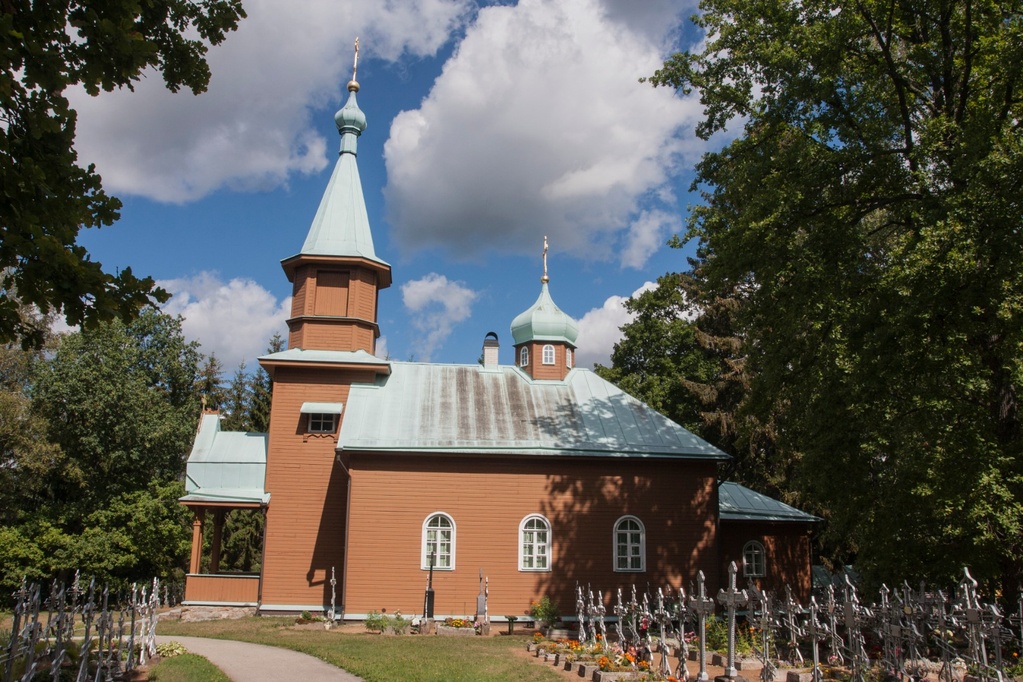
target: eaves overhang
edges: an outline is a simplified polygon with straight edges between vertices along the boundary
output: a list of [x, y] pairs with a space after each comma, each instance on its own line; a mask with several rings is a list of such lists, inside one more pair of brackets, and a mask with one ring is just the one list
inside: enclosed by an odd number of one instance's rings
[[293, 282], [295, 273], [299, 266], [317, 264], [344, 267], [361, 267], [374, 271], [378, 274], [377, 289], [387, 288], [392, 284], [391, 266], [383, 261], [359, 257], [337, 256], [300, 253], [280, 261], [289, 282]]

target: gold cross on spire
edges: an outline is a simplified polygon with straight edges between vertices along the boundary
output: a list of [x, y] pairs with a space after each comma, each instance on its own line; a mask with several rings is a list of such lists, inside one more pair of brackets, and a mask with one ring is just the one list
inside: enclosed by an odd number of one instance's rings
[[360, 38], [356, 37], [354, 45], [354, 52], [353, 75], [352, 80], [355, 81], [358, 79], [356, 77], [357, 71], [359, 52], [359, 39]]
[[549, 281], [547, 264], [548, 244], [547, 236], [545, 234], [544, 238], [543, 257], [543, 276], [540, 282], [546, 283]]
[[354, 51], [353, 74], [351, 81], [348, 84], [347, 89], [351, 92], [358, 92], [359, 88], [359, 85], [356, 79], [359, 54], [359, 40], [357, 36], [355, 40]]

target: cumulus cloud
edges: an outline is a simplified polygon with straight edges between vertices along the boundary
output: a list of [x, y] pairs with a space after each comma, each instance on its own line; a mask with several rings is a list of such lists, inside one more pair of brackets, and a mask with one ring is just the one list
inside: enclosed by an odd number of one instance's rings
[[424, 334], [423, 340], [418, 346], [417, 358], [422, 361], [429, 361], [432, 354], [448, 337], [455, 326], [470, 316], [472, 303], [477, 299], [477, 294], [460, 282], [448, 280], [445, 276], [435, 273], [429, 273], [420, 279], [407, 282], [401, 286], [403, 304], [410, 314], [413, 327]]
[[577, 364], [582, 367], [591, 367], [597, 363], [605, 365], [609, 364], [614, 345], [622, 339], [623, 335], [620, 328], [632, 320], [634, 316], [626, 309], [624, 304], [629, 298], [637, 296], [646, 291], [656, 288], [656, 283], [647, 281], [629, 296], [612, 296], [605, 300], [604, 304], [587, 312], [579, 322], [579, 346], [577, 352]]
[[660, 67], [667, 53], [665, 41], [650, 39], [656, 23], [663, 37], [686, 9], [673, 3], [655, 2], [631, 19], [622, 2], [591, 0], [521, 0], [517, 6], [484, 7], [418, 109], [402, 112], [394, 119], [386, 146], [388, 214], [398, 236], [394, 241], [410, 251], [437, 245], [465, 258], [489, 250], [524, 252], [534, 248], [540, 235], [550, 234], [552, 248], [606, 261], [618, 258], [622, 266], [641, 267], [650, 253], [649, 239], [664, 228], [663, 213], [673, 211], [674, 197], [666, 188], [674, 175], [703, 149], [703, 144], [686, 132], [701, 113], [698, 101], [637, 81]]
[[163, 308], [165, 313], [183, 316], [183, 331], [187, 339], [200, 342], [204, 354], [216, 354], [228, 374], [243, 361], [252, 369], [255, 358], [265, 353], [268, 341], [276, 333], [286, 333], [286, 321], [290, 315], [291, 297], [278, 302], [275, 296], [254, 281], [238, 278], [224, 283], [216, 273], [203, 272], [191, 277], [156, 282], [174, 296]]
[[245, 0], [248, 16], [223, 44], [211, 50], [208, 57], [213, 75], [208, 92], [196, 98], [185, 91], [173, 95], [165, 90], [160, 76], [152, 72], [137, 85], [134, 93], [126, 90], [90, 97], [80, 89], [68, 91], [78, 115], [76, 147], [81, 164], [95, 163], [109, 192], [144, 196], [161, 201], [182, 202], [197, 199], [219, 188], [262, 189], [284, 184], [292, 173], [314, 173], [322, 170], [337, 139], [326, 140], [320, 132], [322, 124], [310, 125], [309, 109], [339, 97], [339, 85], [350, 78], [353, 38], [360, 36], [364, 55], [395, 61], [403, 55], [433, 55], [466, 20], [472, 4], [469, 0], [392, 0], [368, 3], [351, 0], [304, 0], [300, 5], [276, 0]]

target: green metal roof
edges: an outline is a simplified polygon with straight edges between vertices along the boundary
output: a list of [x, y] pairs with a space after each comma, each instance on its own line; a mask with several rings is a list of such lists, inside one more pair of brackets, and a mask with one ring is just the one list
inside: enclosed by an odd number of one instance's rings
[[372, 384], [353, 384], [339, 436], [339, 448], [356, 451], [375, 451], [527, 455], [575, 455], [621, 457], [656, 457], [725, 460], [729, 456], [587, 369], [572, 369], [564, 381], [536, 381], [517, 368], [508, 366], [486, 369], [479, 365], [457, 365], [393, 362], [391, 374]]
[[299, 255], [364, 258], [391, 267], [376, 255], [357, 163], [357, 139], [366, 127], [365, 115], [358, 107], [355, 90], [350, 87], [349, 101], [334, 116], [341, 138], [341, 145], [338, 159]]
[[518, 345], [530, 341], [562, 341], [574, 347], [579, 331], [577, 322], [558, 308], [551, 297], [547, 282], [543, 282], [539, 297], [532, 306], [517, 316], [511, 323], [511, 330], [514, 344]]
[[186, 495], [179, 500], [183, 502], [257, 502], [265, 505], [271, 496], [264, 490], [267, 448], [267, 433], [224, 432], [220, 430], [220, 414], [206, 413], [201, 418], [198, 432], [186, 465]]
[[821, 518], [799, 510], [784, 503], [733, 482], [722, 482], [719, 486], [719, 518], [724, 521], [765, 521], [815, 523], [823, 520]]
[[350, 351], [310, 350], [294, 348], [259, 357], [258, 361], [294, 362], [320, 364], [340, 364], [363, 365], [371, 366], [380, 370], [385, 370], [391, 365], [389, 361], [379, 358], [363, 350]]

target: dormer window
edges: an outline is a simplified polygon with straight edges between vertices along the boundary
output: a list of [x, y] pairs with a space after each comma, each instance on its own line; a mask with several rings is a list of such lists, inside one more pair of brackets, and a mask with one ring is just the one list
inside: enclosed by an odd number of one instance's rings
[[527, 366], [529, 362], [529, 351], [527, 346], [522, 346], [520, 349], [519, 366], [523, 367]]
[[548, 344], [543, 346], [542, 353], [542, 363], [545, 365], [551, 365], [555, 364], [555, 350], [554, 345]]
[[307, 402], [302, 405], [300, 413], [306, 417], [306, 432], [316, 434], [332, 434], [336, 432], [343, 407], [343, 403], [321, 403]]

